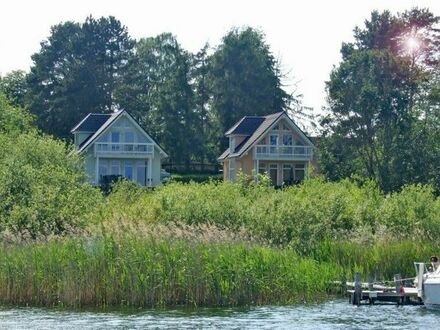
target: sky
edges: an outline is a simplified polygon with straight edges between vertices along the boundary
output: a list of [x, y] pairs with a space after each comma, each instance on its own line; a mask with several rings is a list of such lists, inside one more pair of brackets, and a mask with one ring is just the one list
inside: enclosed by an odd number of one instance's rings
[[333, 67], [340, 62], [339, 50], [342, 43], [352, 41], [353, 30], [355, 26], [362, 26], [373, 10], [399, 12], [416, 7], [428, 7], [435, 15], [440, 15], [440, 1], [386, 0], [352, 1], [274, 0], [266, 1], [252, 0], [158, 0], [154, 1], [126, 0], [77, 0], [73, 1], [53, 0], [9, 0], [2, 4], [0, 15], [0, 75], [19, 69], [28, 71], [32, 64], [31, 55], [40, 50], [40, 43], [49, 36], [51, 26], [61, 22], [70, 21], [83, 22], [88, 15], [96, 17], [113, 15], [128, 27], [129, 34], [136, 39], [153, 36], [165, 32], [171, 32], [187, 51], [196, 52], [207, 42], [214, 47], [220, 43], [221, 39], [232, 27], [249, 26], [260, 29], [265, 33], [267, 42], [275, 57], [281, 60], [282, 67], [287, 76], [284, 82], [286, 91], [303, 95], [302, 100], [303, 104], [319, 112], [325, 104], [325, 84]]

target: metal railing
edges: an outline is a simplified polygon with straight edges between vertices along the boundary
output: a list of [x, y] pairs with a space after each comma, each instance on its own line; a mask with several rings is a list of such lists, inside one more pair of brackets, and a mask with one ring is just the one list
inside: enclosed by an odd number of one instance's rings
[[153, 155], [154, 149], [154, 144], [150, 143], [110, 143], [97, 142], [95, 145], [95, 153], [126, 154], [136, 154]]
[[313, 147], [307, 146], [300, 146], [278, 145], [257, 145], [255, 148], [255, 155], [256, 159], [289, 159], [308, 160], [312, 159], [313, 155]]

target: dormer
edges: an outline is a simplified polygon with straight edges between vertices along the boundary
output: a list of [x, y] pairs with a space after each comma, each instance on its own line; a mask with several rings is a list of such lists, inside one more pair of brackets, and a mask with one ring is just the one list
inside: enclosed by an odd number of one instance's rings
[[74, 142], [76, 149], [79, 149], [81, 145], [97, 131], [111, 116], [111, 114], [100, 114], [90, 113], [70, 131], [74, 136]]

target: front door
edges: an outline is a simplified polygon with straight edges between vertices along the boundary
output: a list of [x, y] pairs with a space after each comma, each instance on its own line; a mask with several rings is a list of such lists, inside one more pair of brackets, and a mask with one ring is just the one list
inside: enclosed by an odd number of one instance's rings
[[269, 175], [271, 182], [271, 184], [276, 186], [278, 183], [278, 164], [270, 164], [269, 171]]

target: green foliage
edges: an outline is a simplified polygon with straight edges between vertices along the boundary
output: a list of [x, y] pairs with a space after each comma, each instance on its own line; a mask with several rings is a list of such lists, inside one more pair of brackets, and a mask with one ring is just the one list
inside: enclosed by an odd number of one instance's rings
[[[248, 27], [240, 29], [233, 29], [223, 37], [222, 42], [217, 48], [209, 61], [209, 88], [212, 93], [210, 107], [221, 125], [221, 131], [217, 139], [221, 138], [224, 132], [245, 115], [264, 115], [288, 109], [292, 100], [290, 96], [282, 88], [281, 80], [282, 76], [279, 67], [265, 40], [264, 33]], [[226, 143], [222, 143], [222, 150]]]
[[9, 73], [2, 77], [0, 75], [0, 93], [4, 93], [11, 103], [16, 106], [23, 107], [25, 106], [25, 99], [28, 89], [26, 78], [26, 73], [21, 70], [17, 70]]
[[[428, 95], [435, 95], [435, 83], [438, 79], [439, 32], [435, 27], [440, 18], [426, 10], [417, 8], [397, 15], [392, 15], [386, 11], [382, 13], [373, 12], [370, 20], [365, 21], [365, 28], [355, 28], [355, 43], [344, 44], [341, 50], [343, 61], [332, 72], [327, 87], [330, 115], [323, 119], [324, 137], [319, 142], [321, 167], [326, 176], [332, 179], [338, 179], [349, 176], [353, 173], [375, 179], [386, 192], [394, 191], [404, 185], [412, 183], [432, 183], [436, 185], [437, 177], [438, 136], [439, 117], [433, 114], [438, 112], [438, 103]], [[417, 48], [410, 48], [411, 43], [417, 43]]]
[[26, 111], [19, 107], [16, 107], [10, 104], [10, 101], [4, 94], [0, 93], [0, 134], [19, 134], [23, 132], [27, 132], [33, 128], [33, 124], [34, 118]]
[[235, 230], [243, 228], [255, 238], [274, 246], [289, 247], [301, 254], [309, 255], [325, 240], [341, 240], [366, 241], [384, 238], [429, 241], [438, 237], [440, 226], [440, 200], [436, 199], [430, 186], [407, 186], [402, 191], [385, 196], [373, 181], [356, 182], [348, 179], [338, 182], [326, 182], [319, 178], [308, 180], [301, 185], [276, 190], [264, 183], [218, 183], [214, 182], [199, 184], [192, 182], [188, 184], [172, 183], [148, 192], [138, 188], [131, 192], [128, 184], [123, 191], [109, 196], [109, 203], [104, 206], [104, 217], [138, 221], [170, 223], [190, 225], [214, 225], [220, 228]]
[[301, 301], [313, 301], [330, 290], [330, 281], [337, 277], [341, 268], [297, 257], [293, 252], [242, 244], [209, 244], [178, 240], [163, 240], [150, 237], [141, 239], [68, 240], [0, 247], [0, 301], [3, 303], [77, 307], [90, 306], [104, 307], [110, 306], [157, 307], [182, 305], [187, 306], [230, 306], [256, 304], [286, 304]]
[[39, 127], [45, 132], [61, 137], [70, 137], [70, 129], [90, 112], [110, 112], [114, 109], [115, 103], [113, 96], [120, 83], [122, 77], [126, 71], [127, 62], [132, 53], [134, 42], [129, 36], [126, 27], [113, 17], [94, 19], [90, 15], [83, 24], [71, 22], [60, 23], [51, 28], [51, 34], [48, 39], [42, 42], [40, 51], [31, 57], [34, 63], [27, 78], [29, 90], [28, 104], [31, 112], [37, 115]]
[[195, 139], [198, 133], [196, 125], [196, 116], [193, 105], [193, 91], [189, 83], [190, 59], [189, 53], [182, 49], [175, 37], [168, 33], [164, 33], [156, 37], [141, 39], [136, 46], [136, 52], [129, 65], [129, 74], [124, 88], [119, 91], [121, 106], [131, 111], [164, 148], [174, 162], [181, 163], [189, 161], [194, 152]]
[[76, 155], [67, 155], [65, 145], [46, 136], [41, 136], [36, 133], [32, 132], [18, 135], [10, 135], [0, 134], [0, 231], [7, 231], [17, 236], [35, 238], [52, 234], [59, 235], [74, 231], [84, 226], [87, 221], [87, 216], [93, 209], [100, 198], [100, 193], [83, 182], [82, 160]]

